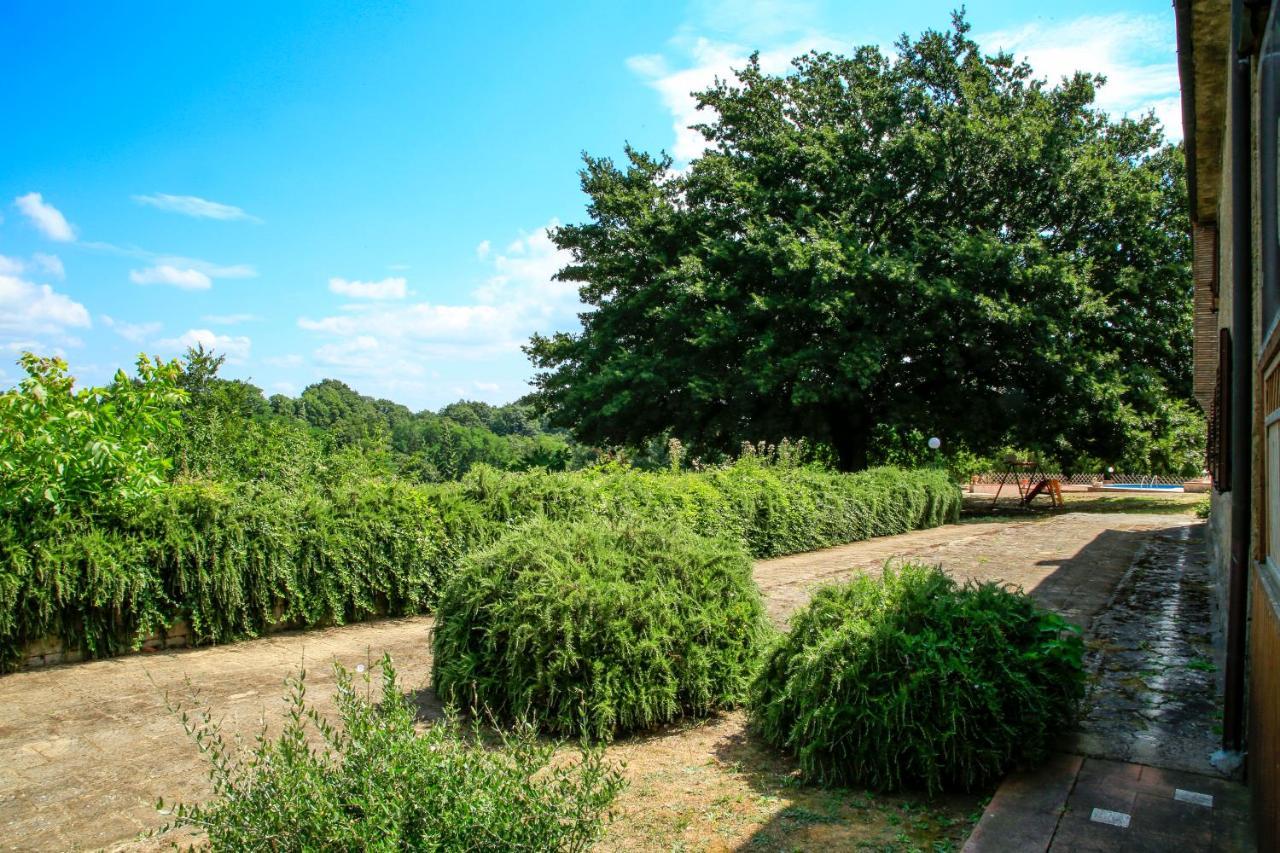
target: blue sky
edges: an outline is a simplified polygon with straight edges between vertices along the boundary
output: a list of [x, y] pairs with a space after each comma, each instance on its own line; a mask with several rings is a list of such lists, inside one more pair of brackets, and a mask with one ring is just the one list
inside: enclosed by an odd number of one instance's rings
[[[890, 45], [898, 34], [947, 25], [951, 2], [548, 3], [95, 3], [7, 0], [0, 8], [0, 238], [0, 387], [19, 378], [13, 363], [24, 348], [65, 357], [84, 382], [100, 383], [142, 351], [172, 358], [197, 341], [228, 355], [225, 375], [250, 379], [270, 393], [295, 393], [323, 376], [341, 378], [362, 392], [432, 409], [462, 397], [502, 403], [526, 394], [532, 369], [518, 347], [533, 333], [575, 328], [578, 305], [574, 288], [549, 279], [564, 261], [544, 235], [549, 224], [582, 220], [585, 201], [576, 179], [581, 152], [617, 156], [625, 142], [687, 160], [699, 151], [688, 95], [759, 49], [766, 67], [781, 71], [788, 58], [811, 48], [844, 51], [863, 43]], [[1078, 67], [1110, 76], [1100, 102], [1115, 114], [1154, 109], [1179, 137], [1173, 15], [1167, 0], [1110, 3], [968, 2], [975, 37], [987, 48], [1010, 48], [1051, 79]]]

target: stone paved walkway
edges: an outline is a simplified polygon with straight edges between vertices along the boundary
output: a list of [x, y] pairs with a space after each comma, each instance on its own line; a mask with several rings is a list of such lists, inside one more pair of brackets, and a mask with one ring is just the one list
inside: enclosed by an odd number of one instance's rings
[[1094, 677], [1079, 733], [1064, 747], [1070, 752], [1202, 774], [1222, 775], [1208, 759], [1219, 746], [1220, 734], [1216, 728], [1222, 705], [1211, 624], [1210, 586], [1202, 527], [1181, 527], [1173, 533], [1152, 536], [1117, 586], [1111, 603], [1092, 625], [1087, 665]]
[[[0, 676], [0, 849], [69, 850], [133, 845], [138, 832], [162, 822], [152, 807], [157, 797], [191, 801], [207, 794], [203, 765], [173, 717], [164, 709], [164, 692], [182, 696], [186, 679], [225, 720], [227, 731], [251, 734], [263, 719], [277, 718], [283, 680], [304, 662], [308, 669], [308, 695], [322, 711], [330, 711], [333, 689], [332, 660], [351, 667], [391, 652], [407, 689], [425, 689], [429, 678], [429, 616], [282, 635], [228, 646], [133, 656]], [[1023, 586], [1040, 600], [1085, 625], [1105, 605], [1115, 585], [1151, 533], [1175, 536], [1193, 520], [1179, 515], [1067, 514], [1040, 521], [959, 525], [756, 563], [756, 575], [771, 614], [779, 623], [807, 599], [814, 586], [858, 572], [878, 570], [886, 559], [911, 559], [943, 564], [957, 576], [1006, 581]], [[637, 799], [623, 802], [624, 820], [655, 805]], [[724, 738], [742, 737], [741, 731], [725, 731]]]
[[1216, 669], [1203, 524], [1173, 527], [1149, 536], [1116, 586], [1110, 601], [1089, 627], [1087, 662], [1092, 677], [1079, 730], [1065, 739], [1060, 753], [1042, 767], [1009, 776], [999, 788], [964, 848], [964, 853], [1002, 853], [1006, 851], [1159, 851], [1182, 850], [1253, 851], [1247, 787], [1229, 778], [1209, 760], [1220, 743], [1215, 724], [1222, 701]]

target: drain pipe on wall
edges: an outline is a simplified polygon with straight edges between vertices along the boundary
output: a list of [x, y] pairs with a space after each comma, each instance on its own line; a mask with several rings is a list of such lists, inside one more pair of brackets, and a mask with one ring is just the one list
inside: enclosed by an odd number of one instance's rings
[[1232, 48], [1230, 109], [1232, 284], [1232, 311], [1231, 520], [1230, 554], [1223, 731], [1223, 748], [1238, 752], [1244, 748], [1247, 632], [1247, 594], [1251, 559], [1252, 503], [1253, 381], [1256, 364], [1254, 355], [1252, 217], [1252, 99], [1250, 51], [1246, 40], [1249, 27], [1243, 0], [1234, 0], [1232, 7]]

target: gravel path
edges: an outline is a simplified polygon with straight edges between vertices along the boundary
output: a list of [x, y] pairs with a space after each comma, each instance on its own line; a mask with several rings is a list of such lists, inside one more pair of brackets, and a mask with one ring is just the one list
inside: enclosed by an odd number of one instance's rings
[[[285, 678], [306, 664], [309, 697], [323, 709], [330, 709], [334, 686], [332, 660], [352, 667], [391, 652], [406, 688], [416, 690], [428, 704], [430, 616], [279, 635], [228, 646], [131, 656], [0, 676], [0, 849], [66, 850], [133, 845], [138, 833], [161, 822], [153, 807], [157, 798], [196, 800], [207, 792], [203, 763], [165, 706], [165, 693], [182, 698], [190, 686], [224, 719], [228, 731], [254, 732], [262, 719], [276, 719]], [[1196, 522], [1186, 516], [1069, 513], [1046, 520], [956, 525], [759, 562], [755, 571], [772, 617], [780, 623], [807, 599], [814, 586], [862, 571], [875, 571], [891, 558], [939, 563], [957, 576], [1014, 583], [1084, 626], [1102, 608], [1143, 543], [1157, 530], [1167, 537]], [[643, 849], [646, 839], [626, 837], [629, 818], [641, 822], [648, 808], [673, 809], [672, 801], [646, 802], [623, 796], [622, 814], [605, 845]], [[662, 776], [658, 761], [672, 749], [649, 750], [639, 741], [614, 748], [628, 754], [628, 772]], [[741, 738], [741, 717], [729, 719], [723, 738]], [[679, 831], [696, 843], [699, 824], [683, 822]], [[736, 784], [731, 769], [717, 769], [724, 785]], [[644, 740], [690, 737], [675, 732]], [[672, 837], [654, 840], [669, 848]]]

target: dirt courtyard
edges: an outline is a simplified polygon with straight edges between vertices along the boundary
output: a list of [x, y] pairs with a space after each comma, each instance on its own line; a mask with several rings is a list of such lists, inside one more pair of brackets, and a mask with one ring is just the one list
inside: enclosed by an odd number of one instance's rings
[[[185, 697], [187, 678], [231, 730], [249, 734], [280, 710], [284, 679], [305, 663], [309, 697], [323, 708], [331, 708], [334, 660], [352, 668], [390, 652], [406, 688], [422, 691], [429, 703], [430, 616], [288, 634], [227, 646], [132, 656], [0, 676], [0, 849], [53, 850], [137, 848], [137, 834], [164, 821], [153, 808], [157, 799], [193, 801], [207, 794], [204, 764], [165, 705], [164, 693]], [[621, 741], [610, 748], [610, 756], [625, 762], [630, 784], [601, 847], [619, 850], [793, 849], [812, 845], [848, 849], [862, 844], [930, 849], [934, 843], [962, 841], [981, 801], [976, 797], [949, 798], [922, 805], [908, 797], [873, 796], [861, 791], [818, 791], [795, 784], [794, 763], [758, 746], [745, 727], [745, 716], [737, 711], [700, 723]], [[781, 625], [816, 586], [862, 571], [876, 571], [890, 558], [940, 563], [957, 577], [999, 580], [1018, 585], [1084, 627], [1102, 607], [1144, 541], [1154, 533], [1200, 523], [1179, 507], [1158, 505], [1159, 512], [1072, 512], [1029, 520], [980, 521], [757, 562], [756, 575], [772, 618]]]

